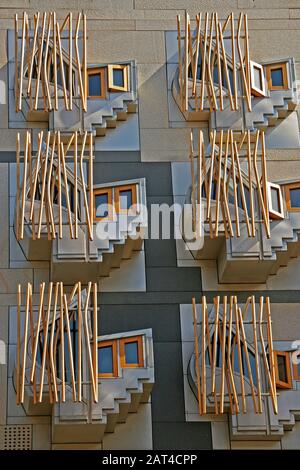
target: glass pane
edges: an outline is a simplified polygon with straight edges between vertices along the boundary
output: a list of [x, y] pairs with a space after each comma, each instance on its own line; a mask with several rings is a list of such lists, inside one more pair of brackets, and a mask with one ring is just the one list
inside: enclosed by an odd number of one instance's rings
[[101, 79], [100, 74], [90, 74], [88, 75], [89, 79], [89, 96], [101, 96]]
[[261, 90], [262, 88], [262, 83], [261, 70], [259, 68], [255, 67], [253, 68], [254, 76], [254, 83], [255, 87]]
[[95, 199], [96, 217], [98, 218], [107, 217], [108, 215], [108, 193], [104, 193], [102, 194], [97, 194], [95, 195]]
[[299, 360], [298, 364], [294, 365], [296, 366], [297, 376], [300, 377], [300, 357], [299, 355], [297, 359]]
[[283, 71], [281, 67], [280, 68], [272, 69], [271, 72], [271, 76], [272, 86], [283, 86]]
[[291, 188], [290, 191], [291, 208], [292, 207], [300, 207], [300, 188]]
[[123, 210], [128, 210], [132, 205], [132, 191], [131, 189], [129, 190], [124, 190], [119, 192], [120, 209]]
[[285, 356], [283, 356], [277, 355], [278, 372], [279, 380], [283, 382], [288, 382], [286, 364], [286, 360]]
[[125, 360], [126, 364], [138, 364], [138, 343], [136, 340], [135, 342], [125, 343]]
[[98, 350], [98, 354], [99, 372], [102, 373], [113, 373], [113, 351], [112, 346], [106, 346], [104, 347], [99, 347]]
[[123, 87], [124, 87], [124, 70], [122, 69], [113, 69], [113, 82], [114, 86]]
[[279, 197], [278, 190], [274, 188], [271, 187], [271, 196], [272, 210], [277, 211], [275, 212], [280, 212], [280, 208]]

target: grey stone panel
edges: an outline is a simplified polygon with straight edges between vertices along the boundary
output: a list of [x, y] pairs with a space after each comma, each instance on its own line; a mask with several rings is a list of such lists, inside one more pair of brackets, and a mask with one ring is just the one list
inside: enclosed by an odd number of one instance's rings
[[141, 156], [139, 151], [95, 151], [94, 153], [95, 159], [95, 163], [102, 162], [119, 162], [123, 163], [132, 162], [140, 162], [141, 160]]
[[16, 159], [16, 153], [12, 151], [0, 151], [0, 162], [3, 163], [11, 163], [11, 162], [15, 163]]
[[189, 450], [207, 450], [212, 449], [211, 424], [207, 422], [192, 422], [188, 423], [176, 422], [172, 423], [168, 422], [153, 423], [152, 435], [153, 433], [153, 448], [156, 450], [176, 450], [180, 449]]
[[147, 287], [147, 291], [164, 291], [179, 292], [183, 291], [185, 292], [196, 291], [200, 292], [201, 286], [201, 270], [198, 268], [176, 268], [160, 267], [158, 268], [148, 268], [146, 271]]

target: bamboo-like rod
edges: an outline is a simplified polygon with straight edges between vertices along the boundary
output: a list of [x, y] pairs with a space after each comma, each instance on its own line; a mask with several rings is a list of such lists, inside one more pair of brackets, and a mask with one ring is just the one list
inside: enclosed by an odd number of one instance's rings
[[53, 12], [52, 21], [52, 26], [53, 32], [52, 30], [53, 36], [53, 59], [54, 79], [54, 108], [57, 112], [58, 108], [58, 98], [57, 77], [57, 55], [56, 48], [57, 44], [55, 43], [57, 42], [56, 35], [56, 12]]
[[195, 74], [194, 76], [195, 71], [194, 58], [193, 52], [192, 35], [191, 31], [190, 16], [188, 19], [188, 31], [187, 29], [188, 37], [188, 47], [190, 59], [189, 60], [190, 65], [191, 69], [192, 77], [192, 97], [193, 95], [193, 88], [195, 80]]
[[51, 157], [50, 161], [49, 170], [47, 181], [47, 206], [49, 210], [50, 224], [51, 222], [52, 238], [55, 239], [56, 237], [56, 232], [54, 219], [53, 208], [53, 199], [51, 196], [51, 192], [52, 172], [53, 168], [54, 156], [56, 140], [56, 134], [55, 132], [52, 146]]
[[201, 335], [201, 345], [202, 375], [201, 379], [202, 387], [202, 409], [204, 415], [206, 412], [206, 357], [205, 359], [206, 351], [206, 339], [205, 341], [206, 331], [206, 298], [204, 295], [202, 298], [202, 314]]
[[270, 228], [269, 209], [268, 204], [267, 183], [267, 168], [266, 161], [265, 142], [265, 138], [264, 131], [261, 131], [261, 143], [262, 155], [261, 159], [262, 173], [262, 178], [263, 194], [265, 209], [266, 214], [267, 234], [268, 238], [270, 238]]
[[79, 12], [78, 14], [76, 26], [75, 35], [75, 51], [77, 66], [79, 85], [80, 93], [83, 109], [86, 110], [85, 107], [85, 98], [84, 87], [82, 78], [81, 67], [79, 52], [78, 45], [78, 34], [80, 25], [81, 17], [81, 13]]
[[227, 365], [229, 377], [230, 382], [234, 400], [235, 410], [237, 414], [239, 411], [239, 405], [234, 378], [232, 365], [231, 360], [231, 353], [232, 331], [233, 309], [233, 296], [230, 296], [229, 313], [228, 329], [227, 350]]
[[235, 35], [234, 18], [234, 14], [232, 11], [231, 16], [231, 45], [232, 55], [233, 75], [233, 85], [234, 93], [233, 91], [234, 99], [234, 109], [238, 111], [238, 100], [237, 81], [237, 76], [236, 72], [237, 66], [236, 62], [235, 43], [235, 39], [234, 41]]
[[40, 205], [39, 217], [38, 224], [38, 231], [37, 238], [40, 239], [41, 233], [42, 224], [43, 210], [45, 202], [46, 179], [47, 174], [48, 160], [48, 153], [49, 149], [50, 137], [51, 133], [48, 131], [47, 137], [46, 148], [43, 171], [42, 182], [41, 196]]
[[18, 28], [18, 16], [19, 15], [15, 14], [15, 81], [14, 79], [15, 87], [15, 108], [17, 113], [20, 109], [19, 108], [19, 96], [20, 92], [19, 85], [18, 66], [18, 33], [19, 35]]
[[221, 177], [222, 165], [223, 145], [223, 130], [221, 130], [220, 133], [219, 155], [218, 167], [217, 178], [216, 201], [215, 225], [214, 236], [218, 238], [219, 222], [220, 201]]
[[62, 141], [61, 144], [61, 158], [63, 175], [65, 188], [65, 195], [66, 199], [67, 209], [69, 224], [70, 236], [72, 240], [74, 238], [73, 231], [73, 223], [72, 218], [70, 201], [69, 197], [68, 182], [66, 168], [65, 162], [64, 147]]
[[197, 111], [198, 105], [197, 95], [196, 91], [197, 79], [198, 68], [199, 50], [200, 43], [201, 37], [201, 13], [197, 15], [196, 16], [197, 29], [196, 40], [196, 44], [195, 59], [194, 64], [193, 83], [193, 87], [192, 92], [195, 97], [195, 102], [196, 106], [195, 107]]
[[248, 86], [249, 92], [251, 92], [251, 82], [250, 63], [250, 56], [249, 43], [248, 24], [248, 19], [247, 14], [244, 13], [244, 30], [245, 58], [246, 77]]
[[54, 300], [54, 304], [52, 320], [50, 338], [50, 342], [49, 346], [50, 352], [50, 368], [52, 376], [52, 379], [54, 391], [54, 398], [55, 402], [58, 402], [58, 396], [57, 377], [54, 359], [55, 356], [54, 351], [54, 335], [56, 323], [56, 317], [58, 298], [59, 288], [59, 284], [57, 281], [55, 287]]
[[250, 238], [252, 231], [251, 233], [251, 228], [248, 215], [248, 210], [245, 196], [243, 178], [240, 166], [238, 151], [236, 142], [234, 142], [234, 155], [232, 155], [233, 160], [235, 160], [237, 167], [240, 186], [242, 205], [244, 210], [247, 229], [248, 235]]
[[83, 109], [86, 113], [87, 109], [87, 100], [88, 86], [87, 65], [87, 31], [86, 18], [86, 14], [83, 14], [83, 46], [82, 44], [83, 50], [83, 61], [82, 66], [84, 81], [84, 100]]
[[218, 26], [219, 22], [218, 19], [218, 15], [219, 14], [215, 13], [215, 25], [216, 43], [216, 47], [218, 74], [219, 95], [220, 112], [221, 110], [222, 112], [224, 108], [223, 99], [223, 95], [222, 74], [221, 64], [220, 53], [220, 43]]
[[81, 402], [82, 400], [82, 317], [81, 296], [81, 282], [78, 282], [78, 289], [77, 293], [78, 305], [78, 356], [77, 373], [78, 389], [78, 401]]
[[245, 73], [244, 67], [244, 63], [241, 50], [240, 41], [240, 34], [242, 19], [242, 12], [239, 17], [238, 23], [237, 34], [237, 47], [240, 63], [240, 67], [243, 85], [244, 85], [244, 88], [248, 110], [250, 113], [252, 109], [251, 104], [251, 91], [248, 87], [248, 85]]
[[29, 301], [31, 294], [32, 296], [31, 289], [31, 284], [29, 283], [27, 284], [26, 299], [25, 316], [24, 333], [24, 337], [23, 335], [24, 341], [23, 349], [22, 364], [21, 386], [20, 397], [20, 402], [24, 404], [25, 384], [26, 361], [27, 357], [27, 343], [28, 333], [29, 311]]
[[231, 110], [235, 110], [235, 103], [233, 102], [233, 98], [232, 94], [231, 85], [228, 68], [227, 58], [225, 49], [223, 36], [220, 22], [218, 25], [219, 33], [219, 39], [222, 52], [223, 63], [224, 67], [226, 83], [227, 84], [228, 96], [230, 103]]
[[197, 381], [197, 391], [198, 407], [198, 411], [199, 415], [202, 415], [202, 402], [201, 383], [199, 353], [199, 347], [197, 331], [197, 315], [195, 298], [193, 296], [192, 301], [193, 323], [194, 338], [195, 358], [196, 379]]
[[268, 217], [261, 188], [261, 184], [258, 172], [257, 163], [257, 154], [259, 138], [260, 131], [258, 129], [256, 136], [255, 146], [254, 150], [253, 161], [254, 170], [256, 181], [256, 185], [260, 207], [262, 214], [265, 227], [267, 236], [267, 238], [270, 238], [270, 229], [268, 223]]
[[197, 168], [197, 200], [198, 216], [196, 220], [198, 219], [197, 227], [198, 231], [198, 237], [200, 237], [201, 233], [201, 223], [202, 225], [201, 217], [202, 201], [201, 197], [202, 183], [202, 165], [203, 157], [205, 161], [205, 157], [204, 146], [203, 134], [202, 130], [199, 129], [198, 138], [198, 147]]
[[48, 77], [47, 69], [48, 57], [49, 45], [51, 30], [52, 12], [49, 12], [48, 22], [47, 26], [46, 45], [44, 58], [43, 63], [43, 71], [45, 87], [47, 100], [47, 109], [52, 110], [51, 94], [50, 93]]
[[211, 213], [211, 193], [213, 177], [214, 168], [215, 154], [215, 148], [216, 132], [215, 129], [212, 133], [212, 145], [211, 156], [210, 171], [208, 187], [208, 194], [206, 194], [207, 201], [206, 202], [207, 206], [206, 207], [206, 219], [210, 221]]
[[204, 38], [204, 42], [202, 54], [202, 67], [201, 80], [200, 101], [200, 111], [202, 111], [204, 107], [204, 102], [205, 86], [206, 66], [206, 56], [207, 42], [208, 22], [208, 14], [206, 11], [205, 18]]
[[244, 351], [249, 378], [254, 407], [255, 414], [259, 412], [258, 411], [256, 399], [256, 394], [254, 385], [253, 380], [252, 371], [249, 357], [246, 336], [244, 328], [242, 315], [241, 310], [242, 309], [238, 308], [238, 312], [242, 339], [244, 347]]
[[32, 77], [33, 67], [36, 51], [36, 46], [38, 34], [39, 26], [40, 12], [36, 12], [38, 13], [35, 16], [35, 27], [34, 31], [33, 44], [32, 48], [31, 55], [30, 65], [28, 71], [28, 82], [27, 93], [28, 95], [31, 91]]
[[251, 219], [252, 237], [255, 237], [255, 220], [254, 205], [253, 196], [252, 175], [252, 171], [251, 150], [251, 141], [250, 130], [248, 130], [247, 133], [247, 149], [248, 169], [248, 175], [249, 193], [250, 205]]
[[188, 26], [189, 16], [186, 10], [185, 13], [185, 27], [184, 48], [184, 106], [183, 111], [188, 111], [188, 88], [189, 84], [188, 77]]
[[225, 365], [226, 359], [225, 355], [226, 351], [226, 333], [227, 311], [227, 296], [224, 296], [223, 301], [223, 309], [222, 330], [222, 351], [221, 349], [222, 354], [222, 358], [221, 379], [221, 384], [220, 409], [220, 413], [223, 414], [224, 410], [224, 401], [225, 379]]
[[227, 221], [229, 230], [230, 237], [231, 236], [232, 238], [234, 234], [232, 224], [229, 206], [227, 192], [226, 188], [227, 184], [227, 170], [228, 156], [229, 144], [230, 132], [228, 129], [227, 133], [224, 162], [224, 173], [222, 189], [224, 202], [224, 213], [226, 212]]
[[85, 132], [83, 139], [80, 158], [80, 172], [82, 185], [84, 202], [85, 210], [85, 214], [87, 221], [90, 240], [93, 240], [93, 229], [92, 222], [90, 218], [87, 195], [86, 192], [86, 185], [84, 177], [83, 164], [83, 159], [87, 136], [87, 132]]
[[24, 65], [25, 45], [25, 34], [26, 20], [27, 16], [26, 12], [23, 12], [22, 31], [21, 53], [20, 70], [19, 90], [18, 101], [18, 111], [20, 111], [22, 107], [23, 86]]
[[39, 340], [39, 336], [41, 323], [42, 313], [44, 298], [45, 286], [45, 282], [44, 282], [40, 284], [40, 300], [38, 313], [38, 317], [35, 335], [34, 350], [33, 349], [32, 362], [30, 378], [30, 382], [33, 383], [35, 372], [36, 361], [37, 351]]
[[70, 329], [69, 317], [68, 306], [67, 297], [65, 293], [64, 296], [64, 313], [66, 320], [66, 324], [68, 343], [69, 355], [69, 359], [71, 378], [72, 389], [73, 399], [76, 403], [77, 399], [76, 389], [75, 378], [74, 366], [73, 353], [72, 343]]
[[[31, 135], [29, 132], [28, 139], [28, 151], [29, 171], [29, 178], [30, 180], [29, 185], [30, 195], [32, 194], [33, 190], [33, 169], [32, 152], [31, 139]], [[36, 239], [35, 234], [35, 226], [34, 219], [33, 217], [32, 224], [32, 239], [34, 240]]]
[[[271, 376], [273, 384], [273, 389], [276, 390], [276, 381], [275, 366], [274, 351], [273, 346], [272, 325], [271, 314], [270, 303], [270, 299], [267, 295], [266, 299], [266, 303], [267, 325], [267, 330], [268, 344], [269, 356], [270, 364]], [[277, 405], [276, 404], [275, 413], [277, 413], [276, 409]]]
[[73, 60], [72, 56], [73, 52], [72, 35], [72, 12], [70, 12], [69, 15], [69, 110], [73, 110]]
[[[244, 373], [242, 356], [241, 345], [240, 334], [239, 317], [237, 299], [238, 298], [234, 297], [234, 305], [235, 309], [234, 311], [235, 315], [236, 333], [236, 344], [238, 352], [238, 361], [239, 369], [240, 383], [242, 403], [242, 408], [244, 414], [247, 410], [246, 405], [245, 386], [244, 381]], [[233, 354], [234, 352], [234, 347], [233, 349]]]
[[37, 74], [35, 92], [35, 99], [34, 108], [36, 111], [38, 107], [39, 91], [40, 80], [42, 65], [43, 54], [44, 44], [44, 39], [46, 24], [46, 12], [44, 12], [43, 16], [42, 29], [39, 48], [38, 57], [38, 61]]
[[28, 158], [28, 148], [29, 136], [29, 132], [26, 133], [25, 152], [24, 158], [23, 179], [22, 198], [21, 217], [20, 238], [21, 239], [25, 238], [24, 237], [24, 225], [25, 213], [26, 193], [27, 174]]
[[194, 161], [193, 140], [193, 133], [191, 129], [190, 134], [190, 153], [189, 157], [190, 157], [191, 178], [191, 195], [192, 215], [192, 230], [194, 234], [196, 230], [196, 205], [195, 184], [195, 180]]
[[211, 381], [212, 394], [215, 394], [216, 390], [216, 376], [215, 378], [216, 372], [216, 366], [217, 352], [218, 332], [219, 314], [219, 310], [220, 298], [221, 297], [217, 296], [214, 299], [215, 315], [214, 328], [213, 349], [213, 355], [212, 370], [211, 375], [212, 373], [212, 383]]
[[91, 224], [93, 227], [94, 209], [94, 204], [93, 183], [93, 135], [91, 131], [89, 138], [90, 136], [89, 143], [90, 148], [89, 151], [89, 199], [90, 219]]
[[95, 382], [95, 388], [96, 402], [98, 402], [99, 391], [98, 378], [98, 344], [97, 340], [98, 334], [98, 318], [97, 295], [97, 283], [93, 283], [93, 367]]
[[[30, 328], [31, 350], [31, 354], [33, 354], [35, 337], [34, 332], [34, 324], [33, 311], [32, 298], [32, 294], [29, 298], [29, 312]], [[37, 400], [36, 378], [36, 377], [37, 376], [34, 376], [33, 385], [33, 403], [36, 404]]]
[[63, 236], [62, 215], [62, 197], [61, 176], [61, 150], [60, 141], [61, 143], [60, 136], [60, 131], [58, 131], [57, 136], [57, 145], [58, 165], [57, 169], [58, 175], [58, 196], [59, 216], [59, 237], [61, 240]]
[[215, 15], [214, 11], [211, 15], [210, 28], [209, 42], [207, 67], [208, 77], [209, 84], [207, 84], [207, 91], [213, 103], [213, 110], [218, 110], [218, 106], [215, 93], [214, 87], [214, 83], [211, 70], [211, 53], [212, 47], [213, 31], [214, 19]]
[[61, 396], [62, 402], [65, 402], [66, 397], [65, 394], [65, 357], [64, 336], [64, 299], [63, 301], [64, 289], [62, 281], [60, 284], [60, 353], [61, 381]]
[[20, 240], [20, 188], [21, 184], [20, 177], [20, 134], [18, 131], [16, 138], [16, 191], [16, 232], [17, 240]]
[[90, 299], [91, 287], [92, 283], [90, 281], [88, 284], [86, 302], [85, 301], [84, 316], [84, 328], [86, 344], [87, 354], [88, 363], [90, 374], [92, 386], [93, 396], [94, 402], [97, 402], [98, 398], [96, 394], [96, 383], [95, 383], [97, 379], [94, 375], [94, 374], [91, 349], [90, 344], [90, 338], [88, 324], [88, 317], [87, 319]]
[[181, 36], [181, 22], [180, 15], [177, 15], [177, 31], [178, 51], [178, 56], [179, 76], [179, 86], [180, 94], [179, 92], [180, 98], [180, 106], [182, 110], [183, 108], [183, 80], [182, 61], [182, 57]]
[[17, 405], [21, 404], [20, 403], [21, 396], [20, 391], [20, 364], [21, 342], [21, 320], [20, 316], [21, 312], [21, 286], [22, 285], [18, 284], [17, 295], [17, 342], [16, 363], [16, 376], [17, 382], [16, 387], [17, 401]]
[[232, 165], [233, 186], [234, 192], [234, 199], [235, 215], [236, 233], [237, 237], [240, 237], [240, 232], [239, 215], [238, 196], [237, 192], [236, 171], [235, 167], [234, 150], [234, 146], [233, 133], [231, 129], [230, 133], [231, 137], [231, 145]]
[[58, 45], [58, 51], [60, 63], [60, 70], [62, 82], [63, 93], [65, 106], [67, 111], [69, 108], [69, 104], [67, 95], [66, 82], [65, 77], [64, 64], [62, 52], [61, 42], [59, 24], [57, 21], [56, 26], [56, 33]]
[[251, 299], [253, 330], [253, 339], [255, 354], [255, 363], [257, 382], [258, 405], [258, 413], [262, 413], [262, 406], [261, 385], [260, 369], [259, 358], [259, 354], [257, 338], [256, 319], [255, 297], [253, 295]]
[[31, 197], [30, 211], [29, 220], [32, 221], [34, 213], [34, 207], [36, 188], [37, 188], [38, 176], [40, 168], [40, 164], [42, 148], [43, 136], [43, 131], [41, 131], [38, 135], [38, 150], [36, 158], [35, 171], [35, 173], [33, 185]]
[[[41, 403], [42, 401], [43, 389], [44, 383], [45, 369], [46, 357], [48, 341], [48, 334], [50, 315], [51, 306], [52, 300], [52, 296], [53, 282], [50, 282], [49, 286], [48, 297], [48, 302], [46, 318], [44, 333], [44, 340], [42, 358], [41, 368], [40, 383], [40, 388], [38, 402]], [[50, 383], [48, 383], [48, 386], [50, 390]]]
[[77, 136], [77, 130], [74, 135], [75, 135], [74, 148], [74, 213], [75, 221], [74, 219], [75, 229], [75, 239], [78, 239], [78, 184], [77, 177], [78, 179], [77, 172], [78, 159], [77, 148], [77, 141], [78, 143]]

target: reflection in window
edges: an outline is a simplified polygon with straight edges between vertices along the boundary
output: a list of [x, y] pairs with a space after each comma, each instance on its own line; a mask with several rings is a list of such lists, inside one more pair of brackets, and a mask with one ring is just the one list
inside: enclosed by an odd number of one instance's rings
[[124, 87], [124, 69], [118, 69], [114, 68], [113, 71], [113, 84], [116, 86], [120, 87]]
[[113, 366], [113, 349], [112, 345], [110, 345], [106, 346], [98, 347], [98, 361], [99, 373], [102, 374], [113, 374], [114, 371]]
[[125, 360], [126, 364], [138, 364], [139, 360], [138, 359], [138, 342], [136, 341], [132, 342], [129, 342], [125, 344]]
[[296, 208], [300, 208], [300, 187], [298, 188], [289, 188], [290, 196], [291, 207]]
[[108, 209], [109, 197], [108, 193], [104, 193], [100, 194], [96, 194], [95, 197], [95, 204], [96, 218], [103, 218], [108, 217]]
[[102, 95], [101, 82], [101, 78], [99, 73], [97, 74], [89, 74], [88, 77], [89, 83], [88, 81], [89, 92], [89, 96], [100, 96]]
[[283, 72], [282, 67], [278, 67], [280, 68], [275, 68], [271, 70], [271, 76], [272, 86], [280, 86], [280, 87], [284, 85]]

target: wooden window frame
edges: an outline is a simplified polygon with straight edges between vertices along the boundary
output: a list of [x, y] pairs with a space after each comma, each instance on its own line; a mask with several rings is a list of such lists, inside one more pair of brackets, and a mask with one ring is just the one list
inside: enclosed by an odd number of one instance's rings
[[123, 214], [130, 213], [134, 212], [126, 209], [121, 209], [120, 206], [120, 192], [125, 191], [131, 190], [132, 192], [132, 206], [136, 205], [137, 203], [137, 185], [135, 184], [125, 184], [127, 185], [118, 186], [114, 188], [114, 199], [115, 209], [118, 214]]
[[[282, 195], [281, 186], [277, 184], [271, 182], [267, 182], [267, 192], [268, 202], [269, 214], [271, 218], [271, 219], [280, 220], [284, 219], [284, 214], [283, 199]], [[275, 189], [278, 193], [278, 195], [279, 211], [276, 211], [272, 206], [272, 189]]]
[[[276, 383], [276, 387], [282, 389], [291, 389], [292, 387], [292, 379], [291, 368], [290, 353], [287, 351], [274, 351], [275, 373]], [[284, 382], [279, 379], [278, 362], [277, 360], [278, 356], [284, 357], [286, 366], [287, 382]]]
[[[88, 99], [94, 100], [101, 99], [106, 99], [106, 71], [105, 67], [104, 67], [92, 68], [87, 69], [87, 79], [88, 95]], [[101, 95], [92, 95], [92, 97], [89, 93], [89, 76], [92, 75], [97, 75], [99, 74], [100, 75], [101, 91]]]
[[[144, 367], [143, 340], [143, 336], [136, 336], [132, 337], [128, 337], [122, 338], [120, 340], [120, 364], [122, 368], [133, 368]], [[134, 343], [132, 342], [137, 342], [138, 344], [138, 363], [134, 364], [127, 364], [126, 361], [125, 349], [125, 345], [129, 343]]]
[[[261, 97], [265, 97], [266, 95], [266, 91], [265, 78], [264, 69], [262, 65], [253, 61], [250, 61], [250, 67], [251, 87], [251, 92], [254, 96]], [[255, 84], [255, 79], [254, 70], [255, 68], [259, 70], [262, 87], [263, 88], [258, 88]]]
[[[281, 62], [279, 63], [275, 63], [266, 65], [266, 77], [269, 91], [270, 90], [285, 90], [289, 89], [289, 84], [287, 66], [287, 62]], [[273, 86], [272, 84], [271, 71], [275, 69], [279, 69], [280, 68], [282, 69], [283, 85], [281, 86]]]
[[[114, 189], [110, 187], [108, 188], [96, 188], [93, 190], [94, 204], [94, 209], [93, 220], [96, 221], [112, 220], [113, 218], [113, 204], [112, 189]], [[96, 214], [96, 210], [97, 208], [95, 203], [97, 194], [98, 195], [102, 195], [103, 194], [108, 194], [108, 216], [104, 217], [97, 217]]]
[[[298, 364], [293, 364], [293, 376], [294, 380], [300, 381], [300, 374], [298, 372]], [[299, 358], [297, 359], [300, 359], [300, 353], [298, 353]]]
[[285, 185], [284, 186], [285, 195], [286, 205], [287, 210], [293, 212], [298, 212], [300, 211], [300, 207], [292, 207], [291, 204], [290, 193], [290, 189], [300, 189], [300, 182], [294, 182], [296, 183], [292, 183]]
[[111, 373], [101, 373], [100, 370], [100, 364], [99, 366], [98, 377], [105, 378], [115, 378], [119, 376], [118, 371], [118, 361], [117, 344], [117, 340], [108, 340], [106, 341], [98, 341], [98, 346], [97, 344], [98, 349], [100, 349], [106, 347], [112, 346], [112, 352], [113, 372]]
[[[108, 66], [108, 89], [111, 91], [128, 91], [129, 80], [128, 79], [128, 71], [129, 69], [128, 64], [119, 65], [111, 64], [109, 65]], [[124, 86], [120, 86], [114, 85], [113, 74], [114, 69], [115, 70], [122, 70], [123, 72], [123, 78]]]

